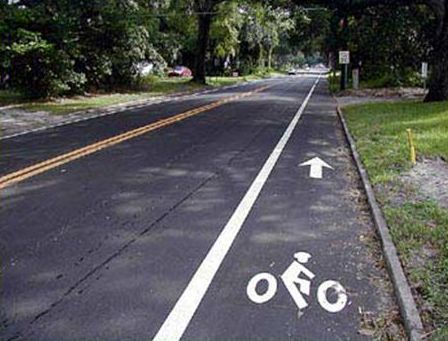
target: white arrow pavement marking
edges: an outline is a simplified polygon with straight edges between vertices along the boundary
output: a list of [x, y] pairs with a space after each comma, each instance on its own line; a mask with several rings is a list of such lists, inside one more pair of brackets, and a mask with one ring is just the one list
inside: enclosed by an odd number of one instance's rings
[[310, 176], [311, 178], [320, 179], [322, 178], [323, 168], [326, 167], [326, 168], [333, 169], [333, 167], [328, 164], [324, 161], [318, 157], [314, 157], [314, 158], [299, 165], [302, 166], [310, 166]]
[[307, 105], [320, 79], [319, 75], [301, 106], [289, 124], [284, 133], [241, 201], [236, 209], [216, 240], [173, 308], [156, 335], [153, 340], [156, 341], [176, 341], [181, 338], [208, 289], [213, 279], [253, 206], [285, 147], [299, 121], [301, 116]]

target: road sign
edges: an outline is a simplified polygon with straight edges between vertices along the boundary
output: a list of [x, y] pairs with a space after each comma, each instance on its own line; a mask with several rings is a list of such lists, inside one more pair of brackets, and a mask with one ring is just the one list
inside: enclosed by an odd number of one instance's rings
[[428, 78], [428, 64], [427, 62], [423, 62], [422, 65], [421, 74], [422, 78]]
[[348, 51], [339, 51], [339, 64], [350, 64], [350, 52]]

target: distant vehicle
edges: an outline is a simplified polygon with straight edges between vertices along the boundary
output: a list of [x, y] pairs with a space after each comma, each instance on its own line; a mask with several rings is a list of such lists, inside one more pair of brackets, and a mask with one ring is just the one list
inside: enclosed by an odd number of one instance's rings
[[175, 66], [172, 70], [168, 72], [168, 76], [171, 77], [190, 77], [192, 76], [192, 72], [188, 67], [182, 66]]
[[288, 70], [288, 75], [296, 75], [298, 73], [296, 69], [292, 69]]

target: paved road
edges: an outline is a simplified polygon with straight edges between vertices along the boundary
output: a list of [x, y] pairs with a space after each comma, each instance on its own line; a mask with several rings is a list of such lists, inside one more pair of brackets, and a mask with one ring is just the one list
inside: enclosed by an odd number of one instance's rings
[[[181, 337], [185, 340], [355, 340], [369, 338], [358, 333], [362, 311], [382, 312], [385, 294], [370, 279], [380, 275], [361, 239], [373, 229], [358, 218], [364, 215], [356, 196], [357, 181], [335, 112], [335, 105], [328, 92], [326, 79], [314, 77], [291, 77], [247, 85], [214, 93], [147, 107], [2, 141], [1, 176], [91, 144], [231, 96], [247, 94], [194, 116], [94, 152], [3, 188], [1, 192], [1, 234], [2, 297], [0, 315], [2, 340], [175, 340]], [[319, 157], [333, 167], [324, 169], [322, 179], [310, 177], [310, 167], [298, 165], [315, 157]], [[271, 273], [258, 282], [250, 281], [258, 273]], [[297, 309], [301, 296], [308, 305]], [[263, 91], [246, 94], [263, 86]], [[311, 276], [308, 296], [306, 286]]]

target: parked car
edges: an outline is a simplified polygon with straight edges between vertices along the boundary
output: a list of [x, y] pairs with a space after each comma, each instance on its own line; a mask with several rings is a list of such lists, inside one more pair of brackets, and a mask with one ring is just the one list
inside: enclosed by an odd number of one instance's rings
[[175, 66], [172, 70], [168, 72], [168, 76], [171, 77], [190, 77], [192, 76], [192, 72], [188, 67], [182, 66]]
[[288, 71], [288, 75], [296, 75], [298, 73], [296, 69], [289, 69]]

